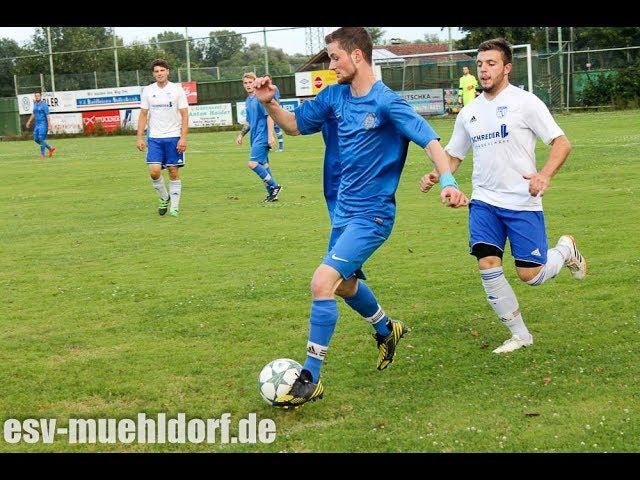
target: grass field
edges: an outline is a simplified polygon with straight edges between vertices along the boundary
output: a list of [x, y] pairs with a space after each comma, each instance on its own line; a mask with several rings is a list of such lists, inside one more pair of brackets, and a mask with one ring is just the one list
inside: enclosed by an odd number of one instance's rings
[[[467, 252], [467, 211], [441, 207], [436, 193], [420, 194], [416, 183], [427, 168], [425, 154], [412, 144], [397, 196], [398, 215], [392, 236], [366, 265], [370, 285], [387, 312], [413, 329], [400, 344], [395, 363], [382, 373], [376, 370], [377, 351], [368, 326], [340, 300], [340, 316], [323, 371], [325, 398], [293, 412], [274, 409], [261, 400], [255, 379], [262, 366], [276, 357], [290, 357], [304, 362], [310, 301], [309, 280], [325, 251], [329, 225], [321, 189], [323, 144], [320, 136], [286, 138], [286, 152], [272, 154], [272, 170], [284, 187], [279, 204], [261, 204], [265, 192], [257, 177], [245, 168], [249, 146], [236, 147], [233, 132], [190, 134], [180, 218], [157, 216], [157, 200], [133, 136], [54, 140], [56, 157], [41, 162], [34, 142], [0, 143], [0, 158], [3, 168], [0, 239], [0, 418], [56, 418], [63, 426], [69, 418], [136, 418], [138, 413], [186, 413], [188, 418], [215, 418], [228, 411], [235, 422], [251, 412], [276, 421], [278, 438], [271, 444], [70, 445], [61, 437], [52, 444], [0, 443], [0, 451], [417, 452], [526, 451], [571, 452], [640, 451], [640, 374], [638, 293], [640, 285], [639, 224], [640, 132], [639, 111], [558, 115], [557, 120], [573, 143], [573, 152], [545, 195], [545, 212], [550, 245], [563, 233], [573, 233], [589, 262], [589, 276], [582, 282], [572, 280], [566, 269], [553, 281], [535, 289], [517, 281], [510, 254], [504, 266], [536, 344], [504, 357], [490, 352], [509, 335], [486, 301], [474, 259]], [[446, 144], [454, 124], [449, 118], [432, 121]], [[457, 175], [461, 187], [470, 194], [470, 156]], [[549, 149], [539, 144], [538, 165], [544, 162]]]

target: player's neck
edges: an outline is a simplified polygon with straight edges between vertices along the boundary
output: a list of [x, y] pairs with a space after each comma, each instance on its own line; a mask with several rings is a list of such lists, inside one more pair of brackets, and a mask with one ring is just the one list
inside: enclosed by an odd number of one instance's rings
[[484, 91], [484, 95], [486, 99], [490, 101], [494, 99], [496, 97], [505, 89], [509, 86], [509, 82], [508, 77], [505, 77], [505, 78], [502, 83], [493, 90], [490, 92]]
[[164, 88], [168, 83], [168, 79], [163, 82], [159, 82], [159, 81], [156, 82], [159, 88]]
[[351, 83], [351, 94], [355, 97], [359, 97], [366, 96], [370, 91], [373, 85], [376, 81], [373, 71], [373, 69], [369, 67], [357, 73]]

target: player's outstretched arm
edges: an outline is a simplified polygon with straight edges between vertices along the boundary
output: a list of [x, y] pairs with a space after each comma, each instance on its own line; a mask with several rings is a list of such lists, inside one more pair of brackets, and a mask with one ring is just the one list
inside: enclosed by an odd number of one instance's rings
[[[428, 193], [435, 184], [439, 182], [439, 178], [440, 176], [436, 168], [430, 172], [424, 175], [420, 181], [420, 188], [423, 193]], [[456, 157], [452, 157], [449, 153], [445, 151], [445, 153], [448, 158], [451, 171], [452, 174], [456, 172], [462, 160]]]
[[468, 205], [469, 201], [465, 194], [459, 188], [451, 172], [448, 156], [440, 144], [438, 140], [434, 139], [428, 143], [425, 149], [426, 153], [431, 159], [434, 164], [439, 175], [439, 180], [442, 189], [440, 196], [443, 203], [453, 208], [463, 207]]
[[571, 150], [571, 144], [565, 135], [561, 135], [553, 140], [548, 160], [540, 172], [523, 175], [524, 178], [529, 180], [529, 193], [533, 196], [543, 195], [545, 190], [548, 188], [551, 179], [563, 165]]
[[261, 77], [254, 79], [254, 91], [257, 98], [264, 106], [271, 118], [276, 123], [289, 135], [299, 135], [300, 133], [298, 129], [295, 114], [284, 110], [274, 98], [276, 88], [271, 82], [270, 77]]
[[35, 117], [33, 112], [27, 121], [25, 126], [27, 127], [25, 128], [30, 128], [31, 123], [33, 122]]

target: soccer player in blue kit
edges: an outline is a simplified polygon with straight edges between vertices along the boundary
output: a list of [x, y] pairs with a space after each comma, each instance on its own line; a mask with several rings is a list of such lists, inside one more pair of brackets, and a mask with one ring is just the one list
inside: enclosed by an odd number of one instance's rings
[[49, 108], [45, 101], [42, 100], [42, 95], [39, 91], [34, 94], [35, 98], [33, 112], [27, 122], [25, 127], [30, 128], [31, 123], [35, 121], [34, 125], [33, 138], [36, 143], [40, 146], [40, 158], [44, 159], [46, 148], [48, 151], [48, 156], [52, 157], [56, 148], [46, 143], [47, 134], [50, 128], [50, 117]]
[[236, 144], [241, 146], [244, 135], [251, 130], [250, 143], [250, 157], [247, 166], [261, 178], [267, 190], [267, 195], [263, 201], [272, 202], [278, 201], [278, 194], [282, 188], [273, 177], [269, 164], [268, 153], [275, 144], [274, 122], [267, 114], [264, 108], [256, 98], [254, 92], [253, 83], [257, 77], [252, 72], [243, 74], [243, 85], [248, 95], [245, 103], [246, 109], [246, 116], [248, 124], [244, 126], [236, 139]]
[[329, 68], [336, 72], [338, 83], [322, 90], [314, 100], [306, 101], [292, 113], [283, 110], [274, 99], [275, 88], [267, 78], [258, 78], [254, 83], [256, 97], [288, 135], [308, 134], [320, 131], [329, 119], [335, 118], [340, 168], [340, 181], [332, 221], [329, 249], [321, 264], [315, 271], [311, 282], [312, 300], [307, 356], [303, 369], [289, 391], [276, 399], [276, 406], [296, 406], [322, 397], [324, 388], [320, 380], [320, 370], [338, 319], [338, 312], [335, 295], [344, 298], [348, 305], [370, 322], [375, 330], [379, 352], [377, 368], [382, 371], [392, 362], [399, 340], [409, 330], [402, 322], [390, 319], [379, 305], [372, 291], [357, 276], [366, 260], [389, 238], [395, 219], [395, 194], [406, 157], [409, 139], [421, 146], [433, 161], [440, 176], [441, 200], [453, 208], [466, 206], [469, 200], [458, 188], [436, 133], [403, 99], [375, 78], [372, 66], [372, 40], [364, 27], [343, 27], [324, 37], [331, 62]]

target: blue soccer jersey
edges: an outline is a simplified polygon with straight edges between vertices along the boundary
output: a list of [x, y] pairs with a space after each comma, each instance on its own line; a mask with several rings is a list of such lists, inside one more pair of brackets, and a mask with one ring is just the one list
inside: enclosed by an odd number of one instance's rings
[[431, 141], [439, 138], [427, 122], [418, 115], [407, 102], [381, 82], [376, 81], [367, 95], [360, 97], [352, 96], [349, 85], [332, 85], [321, 91], [315, 99], [302, 103], [295, 111], [297, 127], [301, 134], [315, 133], [322, 128], [322, 124], [334, 116], [337, 122], [338, 151], [341, 168], [340, 182], [333, 220], [334, 227], [345, 225], [351, 218], [360, 217], [391, 219], [395, 218], [395, 194], [406, 158], [409, 139], [423, 148]]
[[268, 136], [267, 113], [263, 105], [259, 101], [255, 95], [251, 95], [247, 97], [245, 104], [246, 108], [246, 117], [250, 127], [250, 141], [251, 145], [268, 145]]
[[47, 126], [48, 124], [47, 115], [49, 115], [49, 108], [45, 101], [41, 100], [40, 102], [34, 102], [33, 112], [34, 116], [34, 126]]
[[325, 151], [323, 173], [323, 188], [330, 219], [333, 219], [333, 214], [337, 198], [341, 175], [341, 166], [339, 158], [339, 154], [337, 128], [337, 120], [332, 116], [327, 119], [322, 125], [321, 129], [323, 138], [325, 145]]

